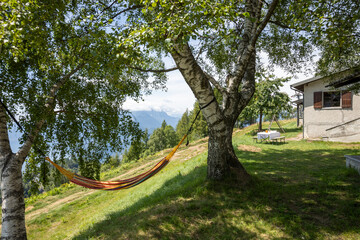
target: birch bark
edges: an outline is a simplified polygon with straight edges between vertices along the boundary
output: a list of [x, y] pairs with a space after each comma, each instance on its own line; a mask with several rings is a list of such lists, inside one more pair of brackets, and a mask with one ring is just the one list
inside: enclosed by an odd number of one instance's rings
[[24, 159], [22, 159], [16, 154], [12, 153], [9, 142], [6, 118], [5, 111], [2, 105], [0, 105], [0, 154], [1, 176], [2, 209], [2, 226], [1, 239], [27, 239], [25, 224], [25, 215], [24, 192], [22, 181], [21, 167]]

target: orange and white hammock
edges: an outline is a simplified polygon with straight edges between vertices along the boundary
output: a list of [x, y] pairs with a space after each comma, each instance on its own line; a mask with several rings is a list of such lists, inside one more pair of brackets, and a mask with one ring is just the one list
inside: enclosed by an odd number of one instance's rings
[[49, 162], [62, 173], [65, 177], [69, 179], [69, 181], [73, 183], [90, 189], [107, 190], [117, 190], [130, 188], [135, 186], [145, 181], [157, 173], [167, 165], [172, 157], [178, 149], [187, 136], [187, 134], [185, 134], [178, 144], [178, 145], [174, 147], [172, 151], [165, 157], [149, 170], [134, 177], [122, 180], [112, 181], [99, 181], [91, 179], [84, 177], [72, 172], [68, 171], [52, 161], [48, 156], [44, 158]]
[[[135, 186], [145, 181], [157, 173], [168, 164], [170, 160], [187, 136], [187, 135], [191, 133], [194, 124], [196, 120], [200, 113], [200, 111], [208, 106], [212, 103], [216, 101], [215, 96], [211, 101], [204, 106], [199, 109], [197, 113], [195, 118], [194, 118], [188, 131], [170, 153], [149, 170], [141, 174], [131, 178], [122, 180], [114, 181], [101, 181], [90, 179], [69, 171], [63, 168], [52, 161], [49, 157], [45, 157], [45, 159], [61, 172], [64, 176], [68, 178], [70, 182], [88, 188], [92, 189], [107, 190], [116, 190], [130, 188]], [[4, 107], [6, 111], [9, 115], [14, 121], [22, 132], [26, 133], [20, 124], [9, 110], [0, 98], [0, 104]], [[35, 148], [41, 155], [46, 156], [41, 150], [35, 147]]]

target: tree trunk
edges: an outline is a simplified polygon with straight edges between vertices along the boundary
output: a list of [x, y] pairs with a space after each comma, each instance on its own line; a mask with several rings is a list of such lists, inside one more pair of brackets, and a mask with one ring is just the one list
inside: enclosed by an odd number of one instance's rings
[[12, 153], [9, 141], [6, 116], [5, 114], [5, 110], [0, 103], [0, 172], [2, 203], [2, 220], [1, 239], [27, 239], [25, 224], [25, 215], [24, 192], [22, 181], [22, 177], [21, 168], [23, 163], [24, 157], [20, 157], [20, 155]]
[[236, 96], [238, 95], [237, 90], [233, 95], [229, 94], [226, 96], [233, 99], [227, 107], [228, 110], [226, 116], [224, 110], [222, 110], [216, 101], [213, 101], [215, 97], [214, 93], [209, 81], [209, 77], [201, 68], [197, 63], [188, 45], [176, 45], [176, 51], [172, 52], [172, 55], [180, 71], [196, 97], [199, 101], [200, 106], [203, 107], [202, 112], [207, 122], [209, 131], [208, 162], [208, 179], [215, 180], [223, 180], [227, 178], [236, 176], [237, 179], [245, 183], [250, 179], [250, 177], [237, 158], [232, 145], [232, 133], [235, 122], [240, 112], [246, 105], [249, 100], [243, 100], [241, 104], [240, 101]]
[[[207, 175], [208, 179], [217, 180], [222, 180], [231, 178], [245, 184], [250, 180], [250, 176], [239, 161], [236, 155], [232, 144], [232, 140], [233, 124], [226, 124], [226, 131], [216, 131], [217, 127], [210, 127], [209, 132], [207, 168]], [[223, 125], [225, 123], [219, 123], [219, 125]]]
[[1, 239], [27, 239], [25, 224], [25, 213], [24, 192], [22, 180], [21, 166], [23, 161], [16, 156], [17, 155], [10, 153], [5, 158], [5, 162], [7, 162], [2, 172], [1, 179], [2, 207], [2, 224]]
[[261, 109], [260, 111], [259, 118], [259, 129], [257, 130], [262, 131], [262, 118], [263, 114]]

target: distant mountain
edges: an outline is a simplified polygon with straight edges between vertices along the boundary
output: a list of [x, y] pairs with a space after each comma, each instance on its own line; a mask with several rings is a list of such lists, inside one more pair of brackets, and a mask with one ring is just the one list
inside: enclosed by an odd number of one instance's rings
[[135, 121], [139, 122], [140, 128], [144, 130], [145, 130], [146, 127], [149, 131], [149, 133], [151, 133], [157, 128], [161, 127], [162, 122], [165, 120], [167, 124], [172, 126], [175, 128], [180, 118], [176, 117], [169, 116], [166, 112], [160, 111], [162, 112], [158, 111], [150, 110], [152, 111], [132, 111], [132, 114], [135, 120]]

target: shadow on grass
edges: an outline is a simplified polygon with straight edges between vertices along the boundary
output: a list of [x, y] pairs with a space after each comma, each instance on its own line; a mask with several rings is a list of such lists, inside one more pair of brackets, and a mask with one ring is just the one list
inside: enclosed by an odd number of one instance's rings
[[336, 237], [345, 233], [354, 234], [354, 239], [360, 236], [360, 226], [359, 222], [360, 210], [360, 177], [356, 172], [345, 168], [344, 154], [351, 154], [353, 150], [330, 149], [305, 151], [288, 149], [284, 152], [278, 149], [266, 149], [259, 153], [237, 151], [238, 156], [253, 177], [252, 183], [244, 189], [233, 185], [210, 183], [205, 181], [206, 166], [198, 167], [185, 176], [179, 175], [166, 182], [163, 187], [124, 210], [110, 214], [106, 220], [95, 224], [88, 230], [75, 237], [75, 239], [87, 239], [91, 238], [108, 239], [261, 239], [265, 238], [300, 239], [311, 239]]

